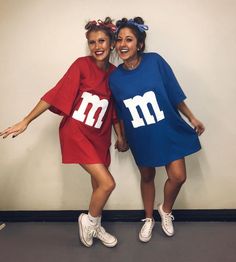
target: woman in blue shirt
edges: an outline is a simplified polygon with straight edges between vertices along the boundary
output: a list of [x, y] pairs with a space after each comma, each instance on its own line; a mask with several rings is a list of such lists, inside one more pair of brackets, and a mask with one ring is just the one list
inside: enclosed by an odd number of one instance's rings
[[[116, 51], [124, 63], [120, 65], [110, 76], [110, 87], [114, 97], [119, 117], [135, 161], [140, 171], [141, 177], [141, 191], [146, 217], [143, 221], [145, 222], [139, 234], [140, 241], [147, 242], [151, 239], [154, 224], [153, 215], [153, 211], [155, 195], [155, 187], [154, 183], [155, 173], [155, 167], [161, 166], [165, 166], [168, 176], [164, 188], [164, 202], [158, 206], [158, 211], [162, 220], [162, 228], [166, 235], [170, 236], [174, 235], [172, 208], [176, 198], [182, 185], [186, 179], [186, 170], [184, 157], [198, 151], [201, 147], [198, 137], [204, 130], [204, 126], [193, 114], [187, 106], [184, 101], [186, 97], [175, 77], [173, 72], [167, 62], [158, 53], [143, 53], [145, 46], [146, 31], [149, 27], [144, 24], [143, 18], [138, 17], [128, 20], [125, 17], [117, 22], [117, 28]], [[179, 113], [179, 111], [186, 116], [191, 124], [191, 126], [184, 121]]]

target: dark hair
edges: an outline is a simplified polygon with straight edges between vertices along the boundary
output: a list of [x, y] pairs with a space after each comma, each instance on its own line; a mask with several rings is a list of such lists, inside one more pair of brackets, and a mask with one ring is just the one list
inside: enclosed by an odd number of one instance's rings
[[112, 23], [112, 19], [110, 17], [106, 17], [104, 21], [100, 20], [94, 21], [96, 20], [92, 20], [88, 22], [85, 26], [85, 30], [87, 30], [86, 35], [87, 40], [89, 35], [90, 32], [94, 32], [103, 31], [110, 39], [111, 43], [113, 42], [115, 38], [115, 34], [116, 26]]
[[122, 18], [122, 19], [117, 21], [116, 24], [117, 29], [116, 34], [116, 39], [121, 29], [126, 28], [130, 28], [137, 39], [137, 47], [140, 49], [137, 51], [138, 55], [141, 55], [145, 49], [145, 45], [146, 33], [144, 30], [141, 31], [136, 24], [143, 25], [144, 25], [144, 20], [140, 17], [134, 17], [136, 18], [132, 19], [132, 22], [126, 18]]

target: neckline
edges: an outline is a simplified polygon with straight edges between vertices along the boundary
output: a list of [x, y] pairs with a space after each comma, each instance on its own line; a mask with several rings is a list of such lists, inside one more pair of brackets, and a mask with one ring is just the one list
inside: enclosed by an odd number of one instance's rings
[[134, 70], [140, 65], [142, 58], [141, 56], [137, 56], [137, 58], [136, 63], [132, 64], [129, 66], [125, 63], [123, 63], [123, 67], [128, 70], [130, 71]]
[[94, 58], [90, 55], [91, 56], [88, 56], [93, 65], [100, 71], [103, 73], [105, 73], [105, 74], [110, 72], [111, 70], [111, 64], [112, 63], [108, 62], [108, 66], [107, 70], [104, 70], [99, 67], [96, 63]]
[[140, 55], [140, 60], [141, 58], [140, 62], [137, 67], [131, 70], [124, 67], [124, 63], [120, 64], [120, 66], [119, 66], [121, 70], [127, 73], [130, 73], [138, 71], [142, 67], [145, 55], [145, 53], [144, 53]]

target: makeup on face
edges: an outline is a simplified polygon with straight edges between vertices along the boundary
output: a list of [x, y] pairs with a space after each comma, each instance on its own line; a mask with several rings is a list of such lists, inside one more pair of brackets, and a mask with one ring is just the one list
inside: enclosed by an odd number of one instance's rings
[[119, 33], [116, 42], [116, 50], [120, 58], [125, 61], [128, 60], [132, 60], [132, 59], [137, 57], [138, 56], [137, 51], [137, 39], [135, 35], [130, 28], [122, 28]]
[[108, 60], [109, 58], [110, 51], [111, 47], [110, 38], [102, 31], [98, 31], [94, 32], [90, 32], [88, 36], [88, 45], [91, 55], [96, 61], [100, 62], [104, 62]]

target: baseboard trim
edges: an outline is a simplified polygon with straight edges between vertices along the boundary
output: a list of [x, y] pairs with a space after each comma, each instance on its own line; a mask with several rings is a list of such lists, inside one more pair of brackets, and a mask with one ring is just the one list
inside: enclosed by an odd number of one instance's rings
[[[43, 222], [41, 221], [50, 222], [69, 222], [76, 221], [78, 217], [81, 213], [87, 211], [81, 210], [63, 210], [61, 211], [0, 211], [0, 221], [9, 222]], [[200, 222], [209, 221], [226, 221], [231, 222], [236, 221], [236, 209], [221, 209], [185, 210], [181, 210], [173, 210], [173, 214], [175, 218], [175, 221], [196, 221]], [[144, 210], [103, 210], [103, 221], [124, 222], [136, 222], [141, 220], [144, 216]], [[160, 217], [155, 210], [154, 218], [155, 216], [156, 221], [160, 221]]]

